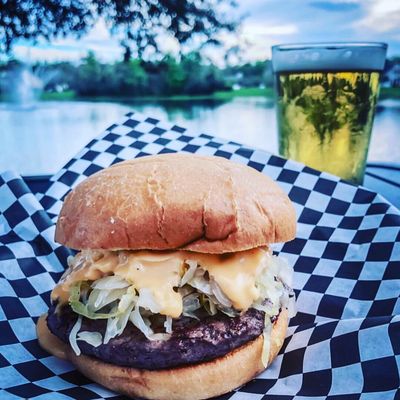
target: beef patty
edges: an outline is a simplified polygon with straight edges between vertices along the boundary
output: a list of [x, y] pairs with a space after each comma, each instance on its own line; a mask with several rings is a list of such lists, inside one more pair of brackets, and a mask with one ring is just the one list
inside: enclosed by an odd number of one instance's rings
[[[229, 317], [224, 314], [219, 313], [214, 316], [205, 316], [199, 321], [186, 317], [182, 317], [174, 321], [172, 334], [168, 340], [149, 340], [129, 321], [122, 334], [112, 339], [106, 344], [95, 347], [83, 341], [77, 341], [82, 353], [116, 365], [152, 370], [170, 368], [207, 361], [220, 357], [261, 335], [264, 328], [264, 313], [254, 309], [250, 309], [238, 317]], [[63, 341], [69, 343], [68, 336], [77, 319], [76, 315], [69, 306], [65, 306], [56, 314], [54, 304], [49, 309], [47, 321], [50, 331]], [[93, 320], [83, 317], [81, 331], [98, 331], [104, 336], [106, 325], [106, 320]]]

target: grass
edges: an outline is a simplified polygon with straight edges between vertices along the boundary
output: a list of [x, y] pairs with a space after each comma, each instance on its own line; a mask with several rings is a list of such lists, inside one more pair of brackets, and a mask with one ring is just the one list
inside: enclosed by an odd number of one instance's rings
[[400, 99], [400, 88], [396, 87], [397, 88], [387, 88], [385, 87], [380, 89], [380, 99]]
[[80, 100], [103, 101], [121, 101], [125, 102], [146, 101], [178, 101], [201, 100], [229, 100], [238, 97], [257, 97], [262, 96], [269, 97], [273, 97], [273, 88], [267, 88], [263, 89], [257, 88], [243, 88], [235, 91], [218, 91], [209, 95], [184, 95], [162, 96], [141, 96], [137, 97], [125, 96], [92, 96], [88, 97], [84, 96], [78, 96], [72, 91], [67, 91], [58, 93], [56, 92], [46, 92], [42, 94], [41, 99], [45, 101], [52, 100], [56, 100], [60, 101], [65, 100]]
[[43, 92], [40, 97], [40, 100], [44, 100], [46, 101], [51, 100], [55, 101], [64, 100], [72, 100], [76, 99], [76, 95], [74, 91], [70, 90], [71, 91], [57, 92]]
[[[55, 100], [59, 101], [68, 100], [108, 101], [134, 102], [139, 101], [181, 101], [204, 100], [230, 100], [237, 97], [265, 97], [272, 98], [274, 93], [273, 88], [244, 88], [232, 91], [218, 91], [209, 95], [185, 95], [163, 96], [143, 96], [139, 97], [121, 96], [104, 96], [84, 97], [78, 96], [72, 91], [67, 91], [59, 93], [54, 92], [46, 92], [41, 95], [41, 100]], [[386, 87], [380, 89], [380, 99], [400, 99], [400, 88], [384, 88]]]
[[274, 93], [274, 92], [273, 88], [267, 87], [269, 88], [243, 88], [233, 91], [226, 91], [216, 92], [214, 93], [214, 97], [221, 99], [229, 99], [237, 97], [255, 97], [259, 96], [268, 97], [273, 97]]

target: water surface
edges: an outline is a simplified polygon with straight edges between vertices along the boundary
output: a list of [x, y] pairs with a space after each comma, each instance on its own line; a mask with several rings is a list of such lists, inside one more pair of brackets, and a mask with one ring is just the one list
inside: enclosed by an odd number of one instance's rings
[[[274, 104], [271, 99], [259, 97], [237, 98], [227, 102], [215, 101], [189, 101], [135, 102], [128, 104], [108, 102], [43, 102], [27, 109], [0, 103], [0, 170], [12, 169], [24, 175], [52, 174], [56, 172], [88, 142], [113, 123], [117, 121], [128, 111], [135, 110], [159, 119], [172, 122], [185, 127], [196, 133], [206, 133], [277, 153], [276, 125]], [[376, 115], [368, 161], [400, 161], [400, 100], [386, 100], [380, 103]]]

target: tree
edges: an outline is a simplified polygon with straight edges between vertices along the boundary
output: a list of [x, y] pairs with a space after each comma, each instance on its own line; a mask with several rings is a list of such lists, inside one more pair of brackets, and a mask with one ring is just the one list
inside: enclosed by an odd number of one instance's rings
[[87, 56], [83, 60], [83, 61], [78, 70], [78, 76], [74, 86], [73, 86], [75, 90], [79, 93], [84, 96], [95, 96], [100, 95], [104, 84], [107, 83], [107, 79], [103, 77], [105, 76], [104, 72], [105, 66], [100, 63], [95, 57], [94, 52], [89, 52]]
[[164, 83], [164, 90], [165, 94], [170, 95], [182, 94], [184, 85], [187, 75], [182, 67], [182, 63], [179, 63], [172, 55], [168, 55], [163, 58], [160, 64]]
[[112, 65], [108, 66], [108, 72], [107, 77], [102, 89], [105, 91], [105, 94], [109, 94], [117, 96], [141, 96], [147, 94], [148, 80], [147, 75], [141, 64], [140, 60], [133, 60], [133, 59], [126, 62], [117, 62]]
[[229, 19], [223, 9], [227, 4], [230, 8], [235, 6], [235, 0], [107, 0], [67, 0], [63, 1], [53, 0], [0, 0], [0, 50], [9, 52], [16, 41], [21, 38], [33, 40], [44, 39], [48, 40], [69, 34], [73, 34], [78, 37], [88, 31], [100, 17], [104, 18], [112, 33], [117, 34], [121, 39], [121, 44], [125, 49], [124, 61], [129, 61], [133, 48], [139, 57], [143, 54], [144, 50], [150, 47], [157, 52], [159, 48], [156, 38], [162, 38], [168, 35], [173, 35], [181, 45], [196, 37], [199, 42], [218, 44], [217, 33], [221, 31], [232, 31], [236, 28], [238, 21], [233, 21]]

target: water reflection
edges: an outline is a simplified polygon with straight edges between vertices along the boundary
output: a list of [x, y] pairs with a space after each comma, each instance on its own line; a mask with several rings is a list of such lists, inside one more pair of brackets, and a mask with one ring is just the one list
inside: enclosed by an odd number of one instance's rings
[[[135, 110], [156, 118], [186, 127], [196, 133], [206, 133], [267, 150], [273, 153], [277, 151], [275, 112], [272, 99], [258, 97], [238, 98], [231, 101], [213, 100], [146, 102], [115, 103], [109, 102], [51, 102], [39, 103], [32, 109], [13, 108], [0, 102], [0, 170], [11, 169], [26, 175], [54, 173], [81, 149], [86, 144], [106, 128], [120, 119], [128, 111]], [[400, 133], [398, 127], [400, 123], [400, 100], [386, 100], [380, 103], [374, 126], [369, 160], [380, 161], [400, 161]]]
[[152, 115], [162, 120], [168, 120], [181, 125], [197, 133], [204, 133], [213, 135], [252, 146], [265, 149], [269, 151], [276, 152], [277, 146], [275, 113], [272, 99], [257, 97], [248, 97], [246, 98], [237, 98], [230, 101], [224, 101], [205, 102], [191, 101], [187, 102], [183, 105], [178, 102], [140, 103], [142, 104], [133, 103], [132, 107], [137, 110], [146, 114]]
[[[182, 118], [192, 120], [197, 119], [201, 110], [207, 109], [211, 110], [215, 110], [227, 103], [227, 101], [221, 100], [215, 100], [210, 100], [186, 101], [181, 101], [167, 100], [159, 102], [160, 103], [147, 104], [147, 106], [163, 107], [167, 115], [172, 119], [178, 118]], [[140, 103], [131, 103], [132, 106], [136, 108], [141, 108]]]

